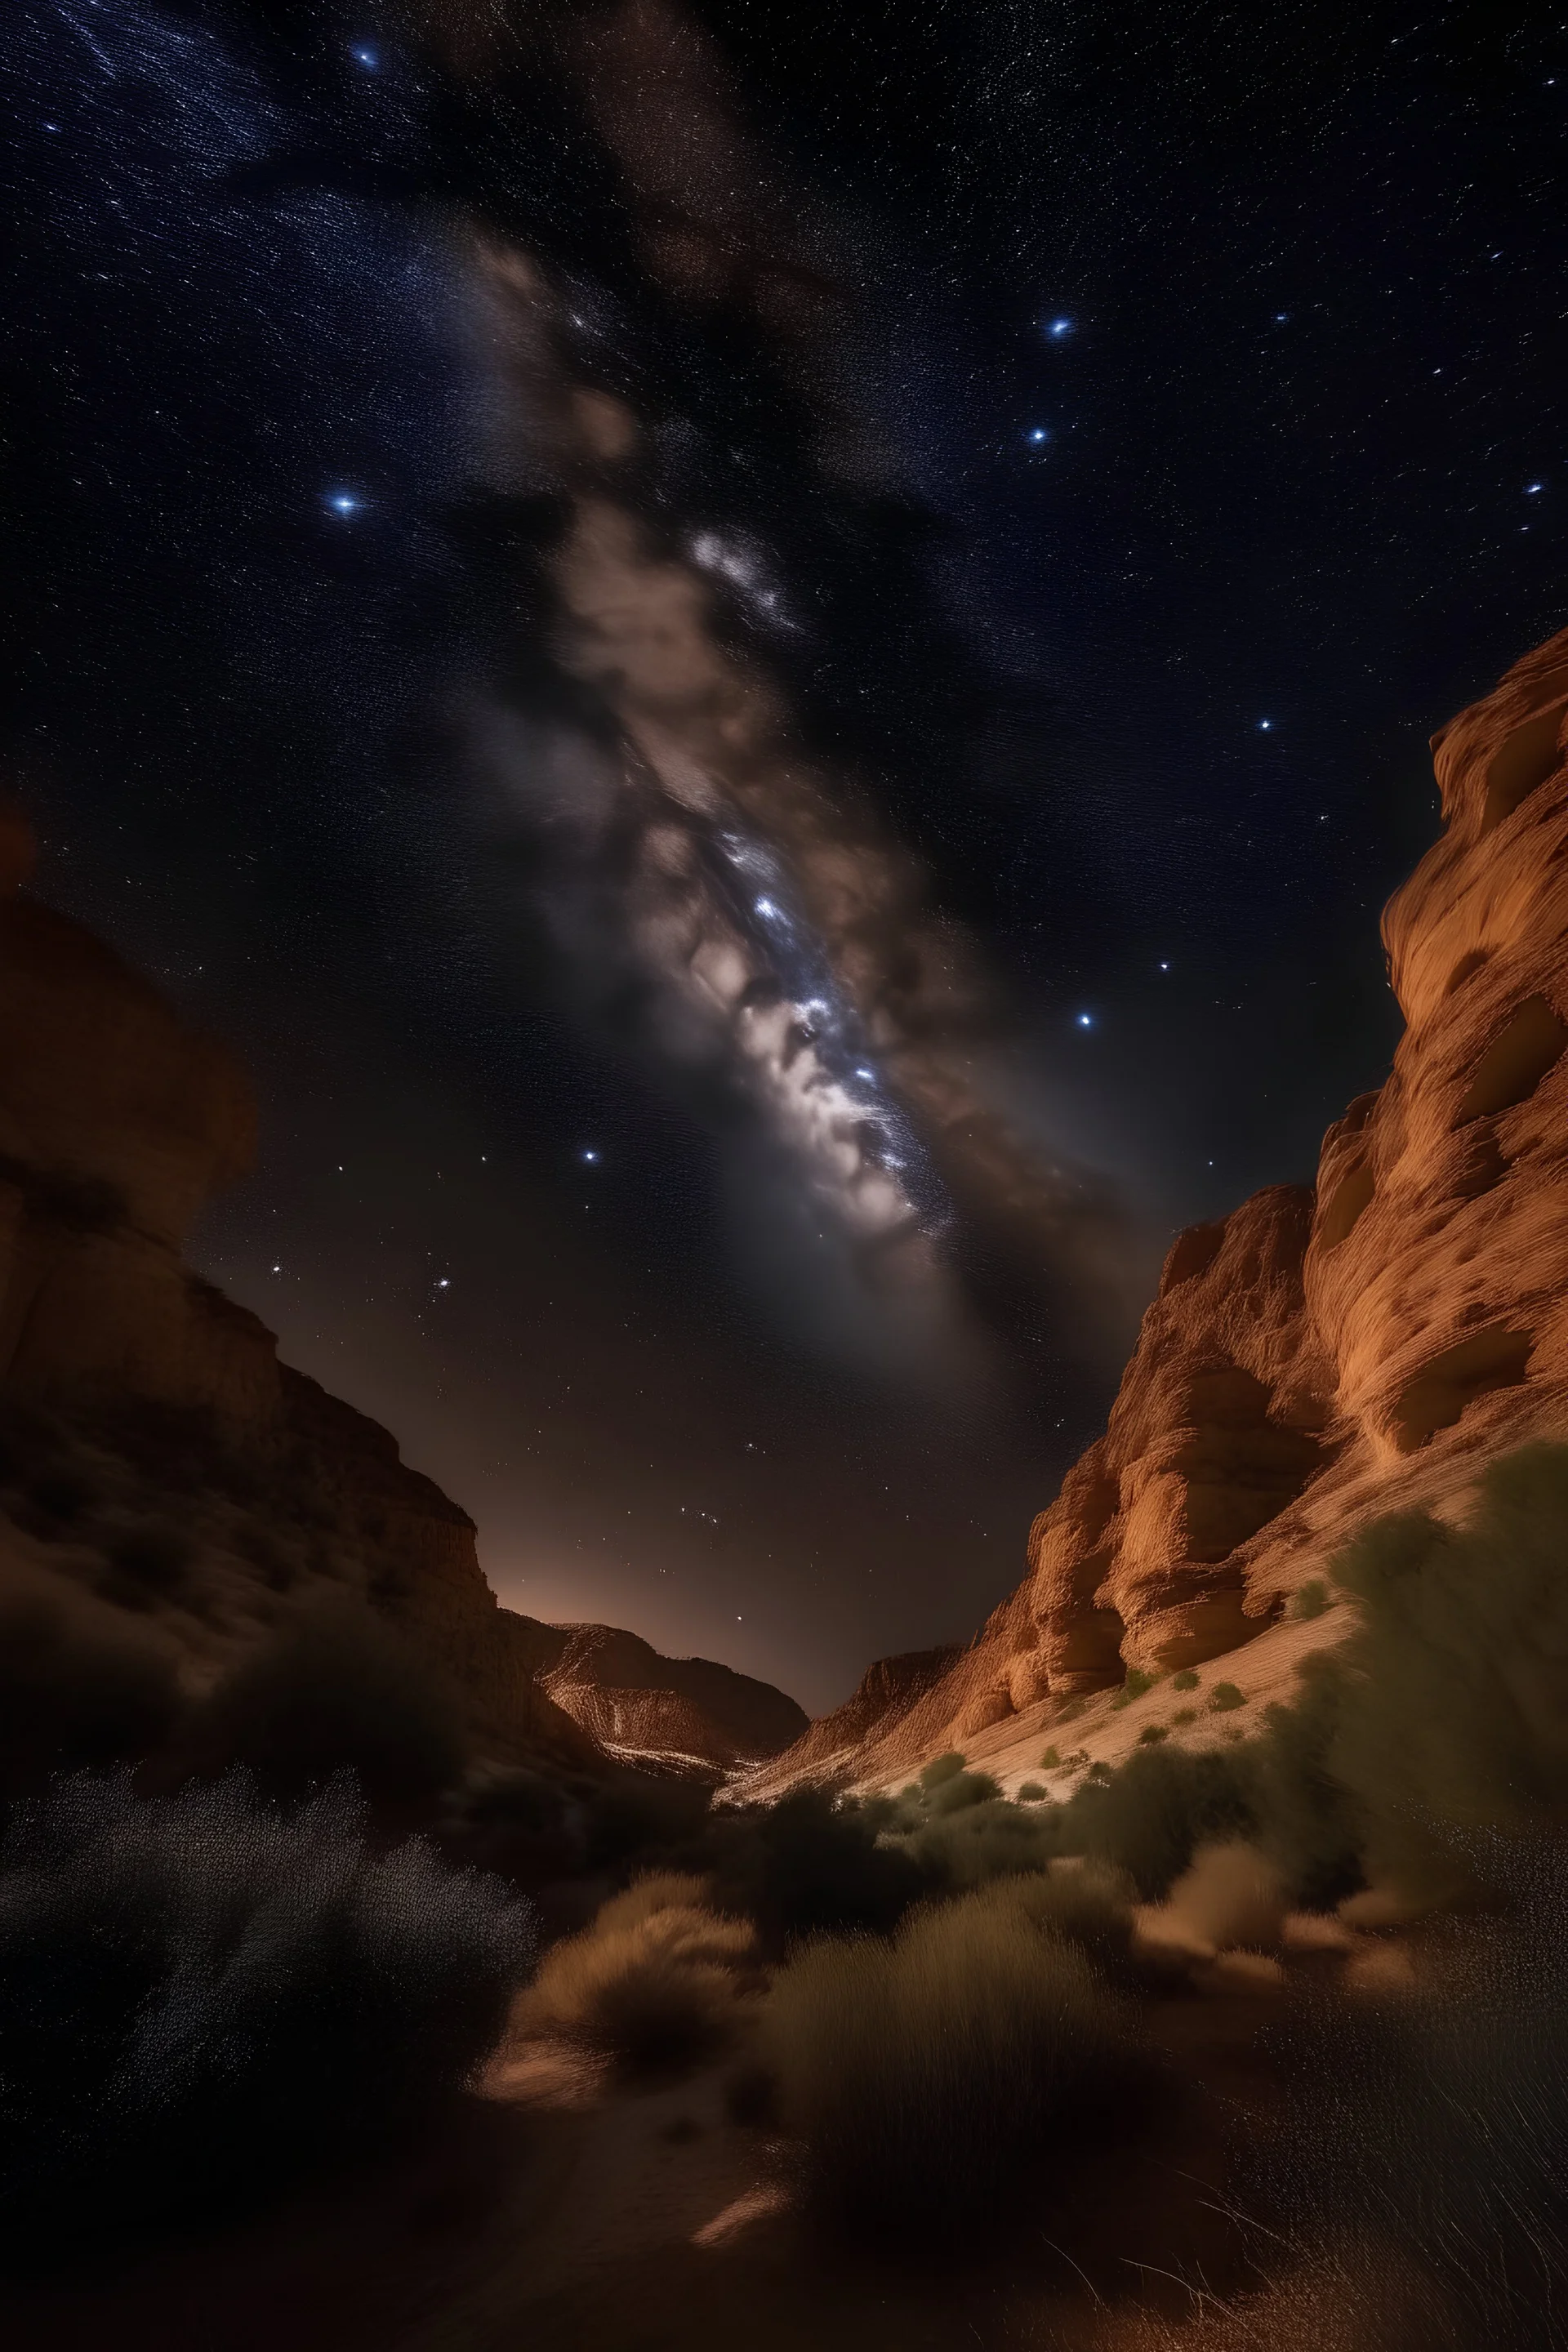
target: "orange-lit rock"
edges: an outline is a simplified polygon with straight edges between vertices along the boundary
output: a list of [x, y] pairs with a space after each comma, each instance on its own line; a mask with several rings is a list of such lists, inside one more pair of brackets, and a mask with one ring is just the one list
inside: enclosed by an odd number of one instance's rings
[[1315, 1190], [1273, 1187], [1174, 1243], [1103, 1435], [1072, 1469], [1029, 1536], [1027, 1578], [941, 1680], [910, 1701], [898, 1697], [828, 1764], [819, 1726], [748, 1786], [752, 1794], [827, 1770], [866, 1780], [892, 1779], [923, 1758], [1024, 1716], [1044, 1727], [1054, 1702], [1110, 1687], [1131, 1666], [1154, 1670], [1204, 1663], [1250, 1641], [1277, 1621], [1285, 1601], [1370, 1514], [1419, 1501], [1443, 1507], [1490, 1456], [1535, 1435], [1568, 1433], [1568, 630], [1526, 658], [1432, 740], [1446, 828], [1383, 917], [1391, 979], [1407, 1024], [1384, 1087], [1358, 1099], [1324, 1139]]

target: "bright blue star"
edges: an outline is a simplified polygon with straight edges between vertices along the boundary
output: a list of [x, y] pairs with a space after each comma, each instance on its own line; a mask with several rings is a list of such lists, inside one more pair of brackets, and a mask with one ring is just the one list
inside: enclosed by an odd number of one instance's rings
[[1043, 427], [1037, 427], [1030, 430], [1028, 436], [1030, 442], [1037, 445], [1045, 443], [1049, 437], [1047, 429]]
[[1267, 719], [1259, 720], [1258, 725], [1261, 731], [1270, 731], [1272, 727], [1272, 721]]
[[754, 912], [767, 919], [777, 919], [779, 916], [779, 909], [772, 900], [766, 898], [760, 898], [754, 903]]
[[1289, 320], [1289, 314], [1285, 313], [1276, 313], [1275, 318], [1275, 323], [1287, 323]]
[[1050, 324], [1048, 331], [1052, 338], [1059, 339], [1072, 332], [1073, 321], [1066, 317], [1054, 320]]
[[377, 52], [367, 47], [354, 47], [352, 54], [353, 58], [365, 70], [374, 72], [378, 68], [379, 59]]
[[328, 503], [336, 513], [345, 516], [358, 510], [361, 502], [356, 496], [345, 492], [333, 494], [329, 498]]
[[1532, 495], [1541, 493], [1544, 488], [1544, 483], [1537, 481], [1528, 485], [1526, 494]]
[[1080, 1028], [1089, 1029], [1093, 1025], [1093, 1016], [1087, 1013], [1080, 1013], [1076, 1018], [1077, 1024]]

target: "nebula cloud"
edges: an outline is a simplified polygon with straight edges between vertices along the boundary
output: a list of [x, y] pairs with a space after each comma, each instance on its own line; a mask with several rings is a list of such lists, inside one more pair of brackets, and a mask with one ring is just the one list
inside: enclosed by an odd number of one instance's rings
[[[553, 663], [576, 697], [571, 716], [490, 702], [477, 730], [498, 803], [545, 844], [547, 910], [563, 944], [602, 994], [636, 995], [665, 1054], [724, 1072], [789, 1158], [902, 1349], [917, 1328], [955, 1359], [980, 1347], [973, 1267], [1053, 1322], [1052, 1345], [1092, 1358], [1121, 1347], [1142, 1273], [1111, 1186], [1028, 1139], [1009, 1108], [1005, 1017], [971, 941], [932, 904], [925, 875], [856, 773], [809, 741], [769, 652], [800, 632], [786, 573], [758, 533], [684, 507], [663, 457], [668, 423], [606, 385], [595, 347], [614, 331], [604, 302], [512, 239], [475, 229], [467, 246], [486, 394], [486, 477], [498, 496], [548, 502], [554, 520], [543, 564]], [[825, 474], [875, 465], [871, 436], [853, 425], [829, 347], [843, 344], [840, 294], [814, 265], [773, 168], [749, 145], [706, 37], [662, 0], [626, 4], [555, 26], [552, 49], [622, 172], [645, 267], [677, 304], [741, 311], [821, 426], [815, 461]]]

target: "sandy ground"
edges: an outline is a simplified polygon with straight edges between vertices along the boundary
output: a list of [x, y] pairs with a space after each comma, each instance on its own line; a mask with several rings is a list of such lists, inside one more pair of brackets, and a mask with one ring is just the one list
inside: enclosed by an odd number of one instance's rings
[[352, 2180], [319, 2185], [275, 2213], [200, 2243], [164, 2247], [109, 2281], [32, 2291], [0, 2311], [0, 2342], [14, 2352], [1141, 2352], [1144, 2346], [1207, 2347], [1261, 2340], [1215, 2327], [1257, 2282], [1230, 2208], [1247, 2190], [1235, 2159], [1238, 2125], [1267, 2111], [1275, 2095], [1261, 2030], [1279, 2018], [1289, 1993], [1280, 1969], [1220, 1969], [1205, 1990], [1152, 2004], [1147, 2025], [1179, 2084], [1150, 2133], [1131, 2147], [1068, 2151], [1065, 2193], [1010, 2246], [1006, 2260], [944, 2277], [844, 2258], [824, 2243], [793, 2198], [785, 2150], [725, 2115], [726, 2065], [651, 2088], [617, 2085], [600, 2065], [548, 2044], [522, 2044], [493, 2066], [482, 2097], [469, 2100], [421, 2147]]

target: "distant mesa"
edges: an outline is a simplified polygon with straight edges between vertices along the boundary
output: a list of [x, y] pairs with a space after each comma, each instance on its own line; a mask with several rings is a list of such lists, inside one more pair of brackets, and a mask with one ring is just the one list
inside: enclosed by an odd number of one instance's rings
[[1369, 1516], [1417, 1504], [1444, 1509], [1492, 1458], [1531, 1438], [1568, 1433], [1568, 630], [1531, 654], [1432, 739], [1445, 830], [1383, 914], [1390, 977], [1408, 1024], [1384, 1087], [1358, 1099], [1324, 1137], [1315, 1187], [1275, 1186], [1175, 1239], [1109, 1420], [1030, 1531], [1026, 1578], [966, 1648], [930, 1678], [871, 1668], [853, 1700], [735, 1790], [763, 1797], [806, 1779], [881, 1786], [952, 1746], [975, 1748], [990, 1769], [1035, 1753], [1066, 1700], [1089, 1706], [1126, 1676], [1205, 1666], [1247, 1645], [1247, 1685], [1266, 1685], [1300, 1627], [1280, 1621], [1288, 1599]]

